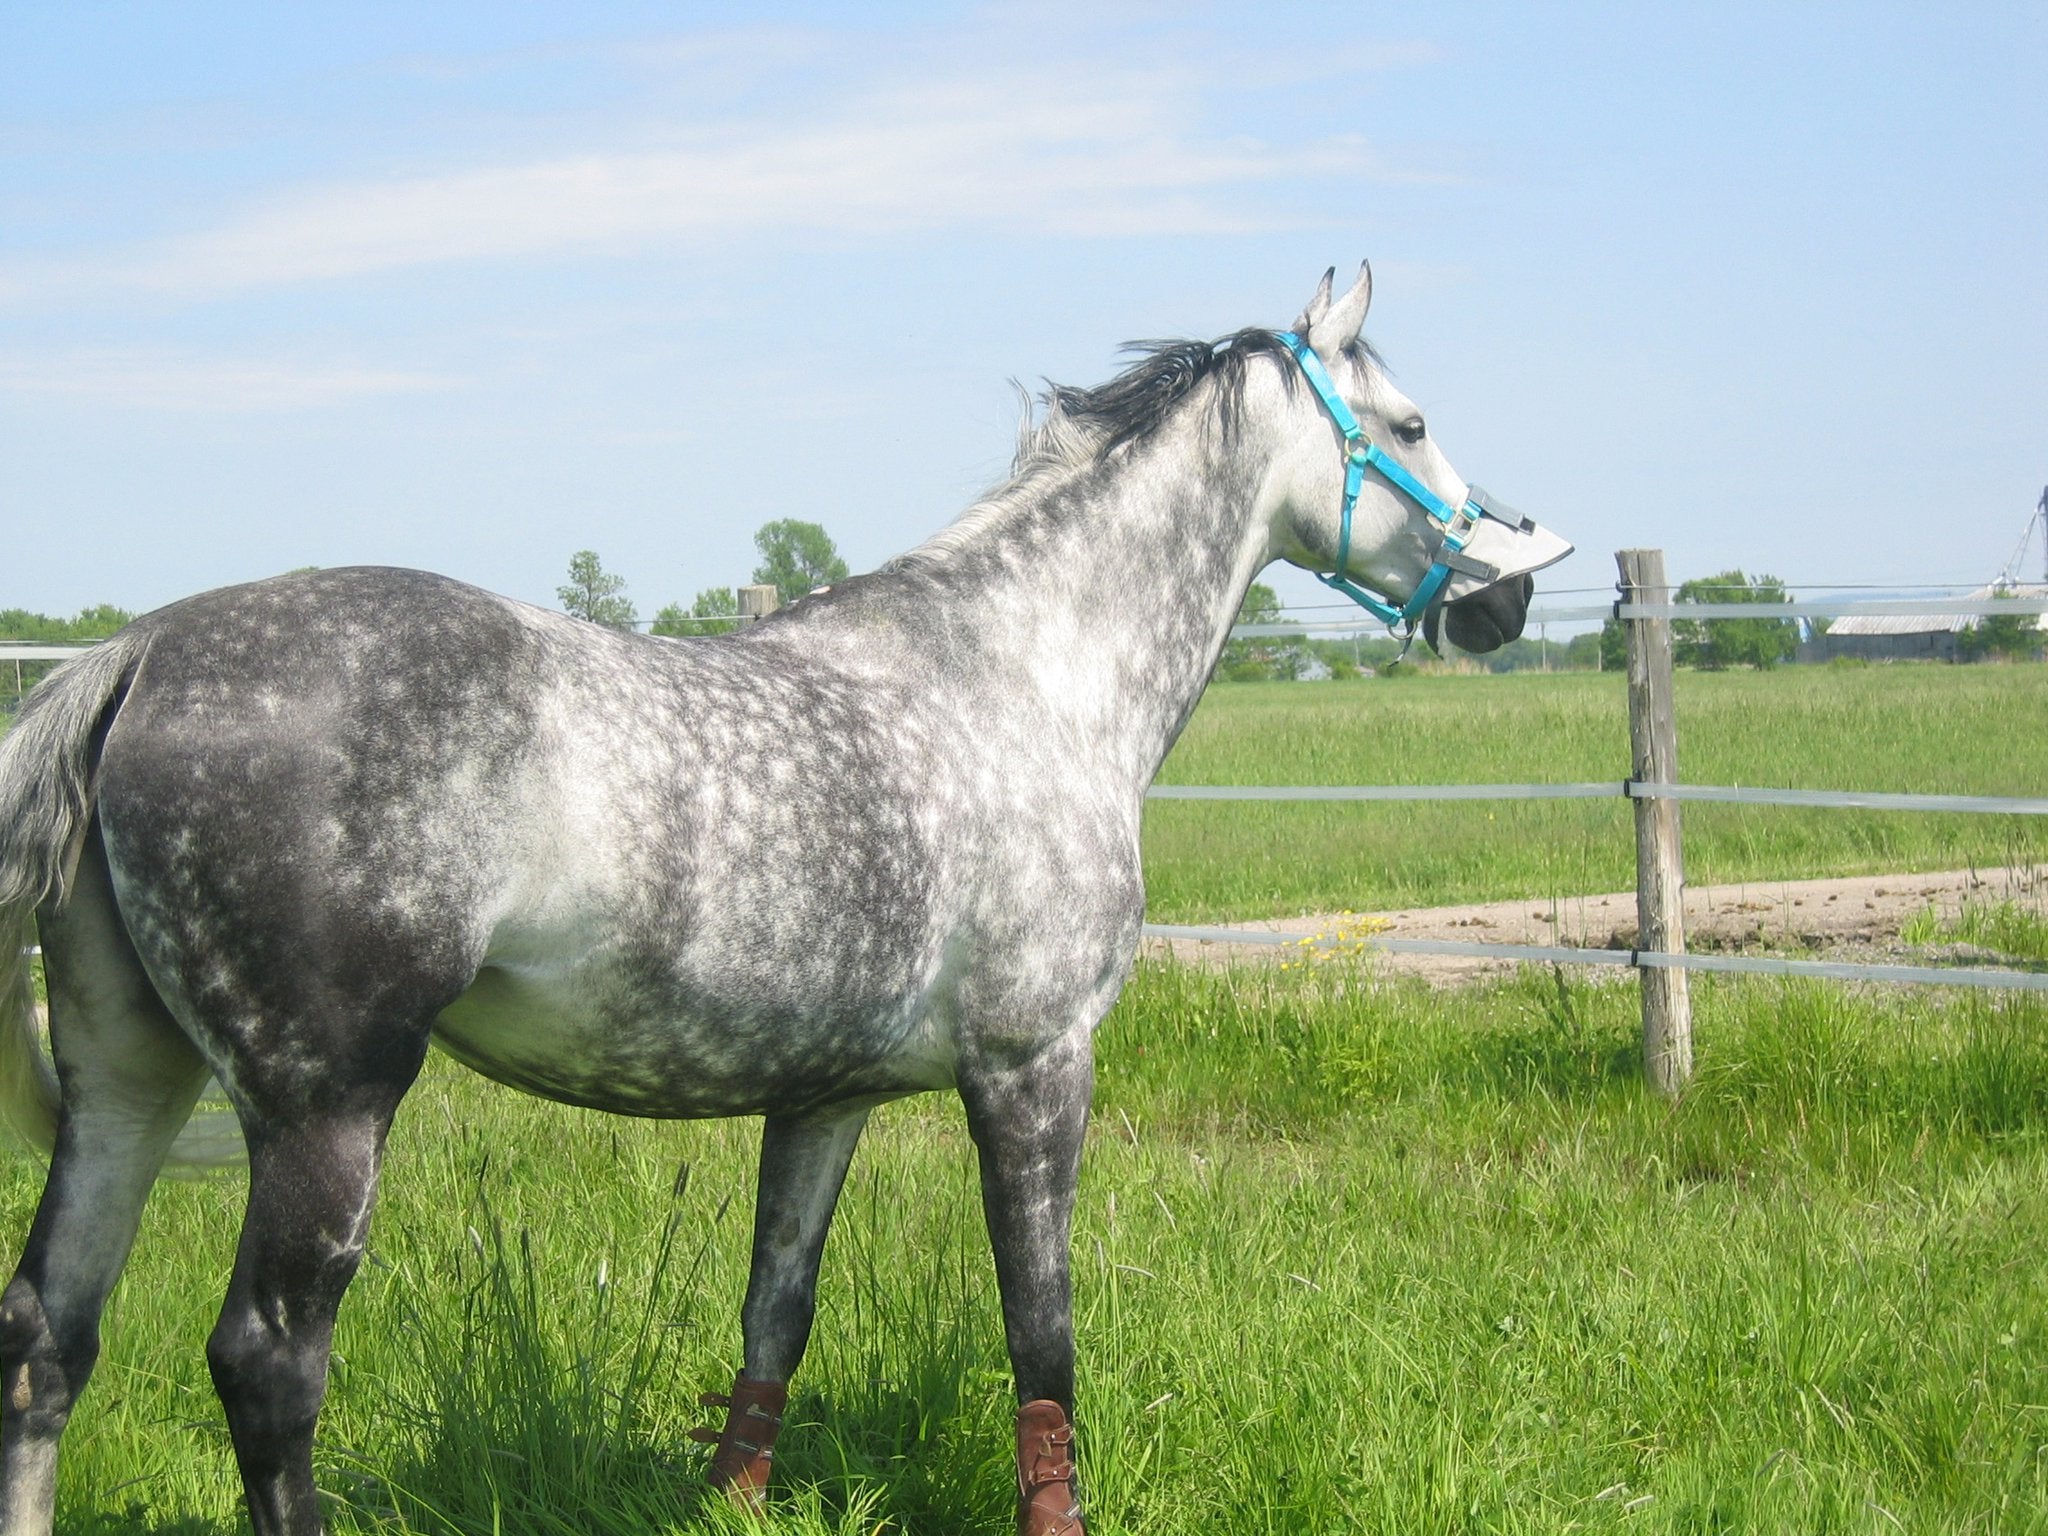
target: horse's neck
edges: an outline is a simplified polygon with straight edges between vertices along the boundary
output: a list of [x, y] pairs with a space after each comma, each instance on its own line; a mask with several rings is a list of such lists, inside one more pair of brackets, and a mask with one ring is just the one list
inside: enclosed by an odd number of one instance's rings
[[1150, 781], [1202, 692], [1253, 575], [1270, 559], [1268, 531], [1255, 518], [1262, 469], [1253, 454], [1218, 455], [1208, 435], [1187, 426], [1105, 467], [1081, 471], [991, 522], [974, 562], [988, 583], [972, 600], [999, 630], [984, 639], [988, 670], [1030, 685], [1067, 745], [1140, 788]]

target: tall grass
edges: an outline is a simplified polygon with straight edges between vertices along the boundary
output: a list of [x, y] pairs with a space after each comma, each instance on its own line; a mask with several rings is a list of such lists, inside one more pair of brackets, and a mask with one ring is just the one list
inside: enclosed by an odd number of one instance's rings
[[[1634, 879], [1630, 808], [1620, 802], [1225, 803], [1151, 802], [1144, 821], [1148, 890], [1155, 918], [1192, 921], [1467, 901], [1563, 896], [1627, 888]], [[1623, 780], [1629, 767], [1626, 703], [1617, 675], [1519, 675], [1340, 684], [1242, 684], [1211, 688], [1162, 772], [1161, 782], [1185, 784], [1371, 784]], [[1925, 667], [1786, 668], [1768, 673], [1680, 673], [1676, 686], [1681, 774], [1693, 783], [2038, 796], [2048, 787], [2048, 736], [2031, 726], [2048, 715], [2048, 666]], [[1688, 878], [1697, 883], [2032, 864], [2048, 858], [2048, 825], [2040, 818], [1696, 804], [1683, 807]]]
[[[1441, 994], [1348, 967], [1218, 972], [1145, 965], [1103, 1031], [1098, 1105], [1075, 1235], [1085, 1473], [1098, 1532], [2048, 1531], [2048, 1268], [2048, 1010], [2028, 1000], [1699, 980], [1700, 1076], [1675, 1108], [1639, 1091], [1632, 989], [1531, 972], [1483, 989]], [[338, 1532], [645, 1532], [740, 1528], [698, 1485], [694, 1393], [730, 1377], [747, 1250], [753, 1126], [621, 1122], [511, 1095], [436, 1060], [400, 1117], [368, 1263], [344, 1310], [318, 1461]], [[828, 1250], [818, 1329], [777, 1463], [778, 1527], [794, 1532], [1007, 1530], [1009, 1381], [967, 1136], [951, 1099], [929, 1097], [878, 1114]], [[107, 1354], [65, 1446], [64, 1529], [227, 1534], [237, 1527], [234, 1480], [201, 1348], [226, 1277], [240, 1189], [222, 1182], [162, 1188], [108, 1322]], [[0, 1180], [5, 1231], [24, 1231], [37, 1178], [18, 1162]]]
[[2029, 898], [1964, 902], [1954, 918], [1942, 918], [1932, 907], [1908, 920], [1899, 937], [1909, 945], [1964, 944], [1991, 951], [2010, 960], [2048, 962], [2048, 909], [2044, 909], [2043, 894], [2037, 890]]

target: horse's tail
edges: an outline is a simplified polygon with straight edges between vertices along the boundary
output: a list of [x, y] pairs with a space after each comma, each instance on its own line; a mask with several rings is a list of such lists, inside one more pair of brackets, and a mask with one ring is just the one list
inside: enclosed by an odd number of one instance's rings
[[[146, 636], [129, 629], [67, 662], [30, 693], [13, 728], [0, 741], [0, 1118], [47, 1156], [54, 1145], [60, 1096], [54, 1069], [44, 1046], [33, 994], [29, 946], [35, 937], [35, 910], [44, 900], [60, 904], [68, 897], [91, 826], [100, 749], [107, 726], [132, 682], [147, 646]], [[241, 1141], [230, 1116], [207, 1114], [188, 1125], [169, 1154], [174, 1164], [214, 1166], [239, 1159]]]
[[20, 1135], [47, 1156], [54, 1144], [58, 1103], [58, 1087], [52, 1066], [42, 1046], [34, 1000], [28, 945], [34, 934], [31, 909], [7, 908], [0, 916], [0, 1116]]
[[0, 1116], [46, 1155], [54, 1144], [58, 1099], [57, 1078], [40, 1040], [27, 948], [35, 935], [34, 910], [45, 899], [61, 901], [67, 894], [89, 831], [99, 735], [104, 721], [124, 690], [141, 649], [141, 640], [124, 635], [90, 650], [61, 667], [30, 694], [15, 725], [0, 742]]

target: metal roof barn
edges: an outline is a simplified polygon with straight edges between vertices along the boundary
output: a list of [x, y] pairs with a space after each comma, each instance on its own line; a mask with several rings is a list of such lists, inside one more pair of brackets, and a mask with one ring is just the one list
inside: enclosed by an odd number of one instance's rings
[[[1931, 659], [1952, 661], [1958, 659], [1958, 636], [1979, 627], [1983, 616], [1971, 614], [1867, 615], [1840, 616], [1823, 632], [1800, 644], [1798, 660], [1818, 662], [1846, 656], [1870, 659]], [[1968, 600], [2048, 597], [2048, 584], [1991, 583], [1968, 594]], [[2046, 615], [2024, 615], [2037, 629]]]

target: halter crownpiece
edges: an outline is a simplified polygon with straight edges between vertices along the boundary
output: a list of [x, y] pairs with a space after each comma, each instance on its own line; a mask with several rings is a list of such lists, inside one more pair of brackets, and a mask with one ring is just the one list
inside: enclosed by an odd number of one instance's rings
[[[1411, 639], [1418, 621], [1438, 602], [1452, 601], [1507, 578], [1548, 567], [1572, 552], [1574, 546], [1470, 484], [1463, 505], [1453, 508], [1369, 440], [1317, 354], [1303, 336], [1285, 330], [1278, 334], [1345, 439], [1346, 470], [1335, 572], [1316, 573], [1317, 579], [1355, 601], [1391, 628], [1402, 624]], [[1347, 575], [1353, 514], [1368, 468], [1376, 471], [1427, 514], [1439, 535], [1431, 566], [1404, 605], [1398, 607], [1353, 583]]]

